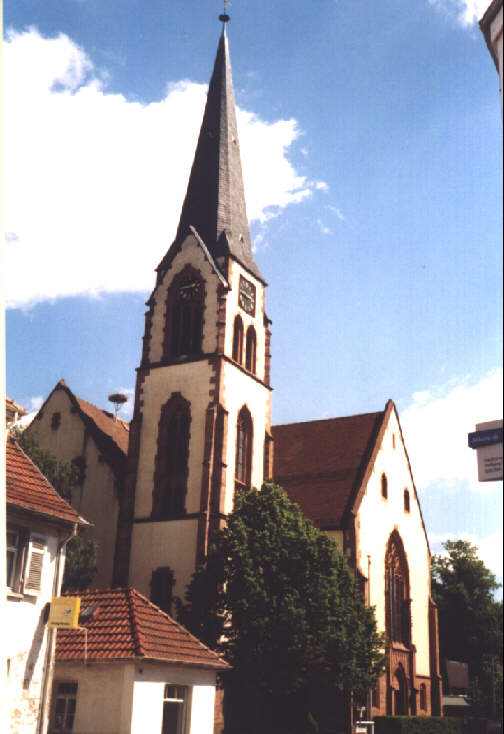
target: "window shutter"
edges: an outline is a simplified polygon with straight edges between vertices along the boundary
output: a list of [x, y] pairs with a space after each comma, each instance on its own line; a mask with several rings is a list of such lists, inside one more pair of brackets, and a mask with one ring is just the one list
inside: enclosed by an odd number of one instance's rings
[[39, 536], [30, 536], [29, 550], [23, 590], [25, 594], [37, 595], [41, 589], [42, 575], [45, 551], [46, 549], [46, 539]]

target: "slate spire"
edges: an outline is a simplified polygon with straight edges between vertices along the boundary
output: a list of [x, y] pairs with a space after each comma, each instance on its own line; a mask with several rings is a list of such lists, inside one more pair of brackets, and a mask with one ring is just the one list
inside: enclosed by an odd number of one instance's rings
[[157, 270], [163, 272], [183, 240], [193, 227], [214, 258], [230, 255], [260, 280], [264, 280], [253, 258], [246, 209], [237, 128], [234, 95], [226, 29], [227, 16], [222, 16], [223, 26], [208, 92], [203, 120], [176, 236], [172, 245]]

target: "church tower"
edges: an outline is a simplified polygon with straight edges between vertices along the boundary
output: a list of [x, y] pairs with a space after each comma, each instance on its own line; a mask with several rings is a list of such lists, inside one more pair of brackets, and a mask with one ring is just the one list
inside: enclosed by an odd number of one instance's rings
[[211, 532], [222, 526], [232, 508], [235, 489], [257, 486], [271, 476], [272, 462], [269, 324], [265, 311], [265, 281], [253, 258], [245, 203], [230, 62], [224, 14], [221, 34], [193, 165], [175, 239], [157, 268], [156, 285], [147, 304], [141, 363], [137, 373], [134, 415], [131, 425], [126, 488], [116, 555], [115, 582], [124, 584], [129, 564], [128, 582], [160, 604], [159, 593], [174, 575], [176, 595], [182, 596], [198, 561], [205, 557]]

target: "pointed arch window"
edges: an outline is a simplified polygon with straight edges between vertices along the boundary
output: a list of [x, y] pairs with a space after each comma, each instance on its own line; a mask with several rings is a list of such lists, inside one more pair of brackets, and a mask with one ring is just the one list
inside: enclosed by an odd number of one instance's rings
[[185, 515], [185, 502], [187, 487], [189, 445], [190, 405], [180, 394], [176, 392], [162, 408], [158, 434], [158, 448], [156, 457], [152, 516], [160, 519], [178, 517]]
[[254, 328], [252, 325], [248, 327], [246, 335], [246, 351], [245, 365], [246, 369], [255, 374], [256, 370], [256, 333]]
[[253, 431], [253, 425], [251, 415], [246, 406], [243, 406], [239, 413], [237, 423], [236, 446], [235, 476], [237, 487], [243, 487], [250, 488], [251, 484], [252, 451]]
[[409, 491], [406, 487], [404, 490], [404, 510], [406, 513], [410, 513], [410, 495]]
[[396, 531], [391, 535], [388, 545], [385, 563], [385, 593], [387, 634], [389, 641], [402, 643], [406, 646], [410, 645], [410, 632], [411, 628], [408, 567], [401, 538]]
[[232, 352], [233, 360], [242, 365], [243, 355], [243, 322], [239, 314], [234, 319], [233, 340], [233, 350]]
[[164, 348], [164, 359], [174, 359], [202, 354], [203, 314], [205, 291], [204, 282], [198, 271], [187, 265], [174, 279], [168, 291], [167, 302], [167, 311], [166, 334]]

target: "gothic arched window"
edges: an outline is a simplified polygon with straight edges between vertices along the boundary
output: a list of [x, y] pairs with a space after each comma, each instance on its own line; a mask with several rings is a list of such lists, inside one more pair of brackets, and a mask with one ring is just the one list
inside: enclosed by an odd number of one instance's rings
[[238, 486], [250, 488], [251, 484], [252, 449], [253, 431], [253, 425], [250, 413], [246, 406], [243, 406], [239, 413], [237, 423], [236, 446], [235, 478]]
[[246, 354], [245, 365], [246, 369], [255, 374], [256, 370], [256, 334], [255, 330], [253, 326], [249, 326], [247, 330], [246, 337]]
[[185, 499], [187, 487], [189, 442], [190, 409], [189, 404], [179, 393], [175, 393], [162, 408], [158, 434], [158, 442], [155, 469], [152, 516], [160, 518], [179, 517], [185, 513]]
[[233, 339], [233, 348], [232, 352], [233, 360], [241, 364], [243, 359], [243, 323], [240, 315], [237, 315], [234, 320]]
[[168, 291], [167, 302], [167, 317], [164, 356], [167, 359], [200, 354], [202, 350], [203, 316], [203, 309], [205, 292], [204, 283], [199, 273], [190, 266], [186, 266], [174, 279]]
[[387, 635], [390, 642], [399, 642], [409, 647], [410, 641], [410, 631], [411, 625], [409, 591], [409, 576], [407, 563], [402, 542], [398, 533], [394, 531], [389, 540], [385, 562], [385, 592], [386, 614]]

